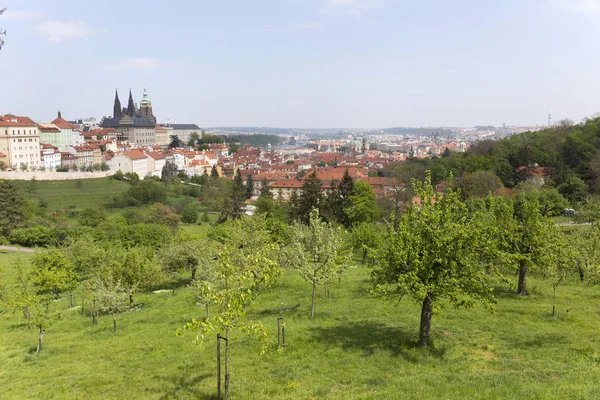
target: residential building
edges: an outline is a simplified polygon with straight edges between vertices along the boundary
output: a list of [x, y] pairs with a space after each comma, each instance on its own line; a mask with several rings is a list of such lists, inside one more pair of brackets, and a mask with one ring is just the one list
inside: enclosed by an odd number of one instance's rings
[[36, 169], [41, 166], [40, 147], [40, 139], [37, 124], [29, 118], [22, 116], [6, 115], [0, 117], [0, 152], [4, 154], [9, 168], [23, 170]]
[[58, 148], [50, 144], [41, 144], [41, 167], [48, 171], [52, 171], [57, 169], [57, 168], [61, 167], [61, 154]]
[[119, 170], [124, 173], [135, 173], [142, 178], [148, 175], [149, 171], [149, 167], [148, 156], [139, 149], [132, 149], [134, 150], [125, 151], [121, 153], [116, 153], [111, 160], [111, 166], [114, 171]]
[[155, 127], [156, 137], [156, 142], [155, 144], [159, 146], [168, 146], [171, 140], [170, 139], [170, 135], [172, 131], [172, 129], [168, 129], [162, 126], [158, 125]]

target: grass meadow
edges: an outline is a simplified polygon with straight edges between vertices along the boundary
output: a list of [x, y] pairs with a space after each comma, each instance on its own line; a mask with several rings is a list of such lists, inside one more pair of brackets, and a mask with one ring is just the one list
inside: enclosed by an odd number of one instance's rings
[[[600, 399], [600, 338], [599, 289], [572, 279], [557, 289], [557, 316], [552, 316], [552, 288], [547, 282], [531, 278], [529, 282], [530, 296], [523, 298], [516, 296], [512, 287], [497, 287], [497, 309], [493, 314], [480, 307], [458, 310], [442, 304], [432, 324], [433, 347], [426, 349], [416, 348], [420, 308], [407, 298], [396, 304], [387, 303], [368, 293], [370, 268], [359, 265], [345, 273], [341, 282], [331, 286], [331, 298], [324, 298], [322, 289], [318, 294], [316, 319], [309, 319], [311, 288], [293, 271], [286, 271], [278, 286], [263, 294], [250, 309], [249, 317], [264, 323], [270, 335], [268, 353], [260, 355], [258, 342], [242, 333], [233, 332], [230, 345], [231, 399], [569, 399]], [[38, 332], [28, 329], [21, 315], [9, 316], [5, 309], [0, 320], [0, 399], [214, 399], [216, 394], [215, 331], [200, 348], [193, 344], [194, 335], [176, 336], [174, 332], [192, 317], [203, 317], [203, 308], [195, 306], [190, 292], [183, 284], [173, 292], [139, 294], [136, 299], [142, 308], [117, 317], [118, 331], [113, 334], [111, 316], [101, 316], [97, 326], [91, 326], [89, 316], [81, 315], [80, 309], [67, 309], [67, 298], [56, 302], [54, 306], [63, 310], [62, 319], [47, 329], [42, 354], [35, 356]], [[14, 279], [13, 265], [18, 257], [26, 264], [31, 254], [1, 252], [0, 257], [4, 282]], [[276, 350], [278, 316], [285, 318], [287, 348], [281, 352]]]
[[60, 181], [12, 181], [24, 194], [28, 199], [33, 201], [37, 204], [41, 199], [45, 200], [48, 204], [48, 210], [53, 211], [64, 208], [81, 209], [86, 206], [97, 205], [104, 205], [111, 202], [114, 197], [128, 190], [129, 184], [125, 182], [107, 178], [97, 178], [93, 179], [70, 180]]

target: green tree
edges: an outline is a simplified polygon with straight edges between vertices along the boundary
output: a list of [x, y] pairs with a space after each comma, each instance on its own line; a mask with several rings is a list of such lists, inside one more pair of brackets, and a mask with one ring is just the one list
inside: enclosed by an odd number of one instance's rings
[[86, 206], [78, 215], [78, 220], [79, 224], [83, 226], [96, 227], [103, 221], [108, 217], [104, 208], [99, 206]]
[[364, 264], [369, 256], [374, 262], [375, 258], [376, 252], [382, 245], [382, 233], [378, 231], [375, 225], [366, 222], [362, 222], [354, 226], [351, 232], [351, 240], [354, 251], [358, 251], [362, 258], [362, 264]]
[[197, 212], [195, 204], [188, 204], [184, 209], [181, 214], [181, 220], [183, 223], [190, 224], [196, 223], [198, 218]]
[[502, 263], [517, 269], [519, 276], [517, 293], [521, 295], [527, 295], [526, 279], [529, 272], [546, 270], [554, 265], [558, 249], [555, 240], [557, 228], [551, 218], [545, 216], [541, 213], [539, 202], [535, 199], [531, 200], [521, 193], [515, 200], [500, 198], [488, 199], [488, 204], [494, 216], [493, 226], [498, 227], [496, 240], [500, 245]]
[[[230, 342], [229, 331], [237, 330], [254, 335], [263, 341], [263, 351], [267, 350], [265, 343], [267, 333], [262, 323], [250, 321], [245, 317], [249, 307], [263, 291], [274, 285], [280, 276], [281, 271], [275, 257], [276, 251], [276, 246], [271, 244], [246, 243], [244, 251], [240, 251], [240, 242], [227, 242], [218, 256], [218, 264], [215, 282], [205, 281], [199, 281], [195, 290], [202, 300], [215, 305], [215, 310], [210, 316], [195, 318], [177, 331], [180, 336], [187, 331], [196, 331], [196, 343], [202, 345], [205, 339], [205, 335], [214, 330], [225, 333], [225, 398], [228, 397], [230, 377], [229, 368], [229, 346]], [[231, 235], [236, 238], [237, 233], [226, 227], [222, 227], [221, 231], [225, 236]], [[231, 221], [232, 226], [240, 226], [240, 221]]]
[[105, 274], [109, 274], [116, 280], [121, 282], [128, 291], [130, 305], [134, 304], [133, 294], [139, 291], [147, 289], [153, 284], [159, 281], [161, 277], [161, 272], [155, 260], [152, 249], [146, 248], [133, 248], [127, 249], [112, 247], [112, 256], [108, 265]]
[[491, 171], [480, 171], [482, 170], [466, 174], [457, 181], [457, 187], [461, 189], [461, 194], [464, 200], [475, 197], [485, 197], [499, 188], [502, 187], [502, 181]]
[[246, 199], [250, 199], [253, 195], [254, 189], [254, 185], [252, 176], [249, 173], [246, 178], [245, 195]]
[[335, 228], [320, 219], [318, 210], [315, 208], [310, 212], [308, 225], [304, 225], [297, 222], [292, 226], [291, 238], [290, 243], [285, 250], [284, 257], [286, 264], [297, 270], [304, 280], [311, 284], [312, 288], [311, 307], [311, 318], [315, 318], [316, 290], [319, 285], [329, 284], [340, 270], [348, 266], [349, 262], [348, 255], [344, 253], [342, 228]]
[[211, 177], [214, 178], [218, 178], [219, 176], [218, 169], [217, 171], [216, 165], [213, 165], [211, 169]]
[[144, 220], [147, 223], [155, 224], [164, 225], [168, 227], [173, 231], [177, 230], [180, 219], [179, 215], [175, 214], [169, 207], [157, 202], [148, 208]]
[[300, 221], [306, 224], [310, 223], [310, 215], [313, 209], [320, 210], [323, 202], [322, 185], [321, 181], [318, 179], [316, 171], [313, 171], [304, 181], [297, 202], [292, 201], [292, 207], [295, 208], [294, 213]]
[[161, 181], [168, 184], [172, 182], [173, 178], [177, 175], [177, 165], [173, 162], [167, 160], [164, 165], [161, 172]]
[[32, 260], [32, 264], [34, 268], [33, 281], [36, 287], [36, 292], [41, 295], [51, 295], [58, 299], [62, 293], [74, 290], [78, 281], [78, 277], [73, 263], [67, 256], [64, 251], [57, 249], [50, 249], [46, 251], [35, 255]]
[[378, 254], [379, 262], [372, 275], [375, 291], [397, 300], [408, 294], [418, 303], [422, 303], [419, 337], [419, 346], [429, 346], [431, 322], [435, 303], [445, 298], [456, 307], [470, 307], [477, 299], [490, 308], [495, 302], [493, 295], [494, 270], [491, 265], [487, 264], [481, 254], [491, 251], [492, 243], [485, 232], [484, 227], [488, 221], [480, 215], [469, 215], [467, 208], [460, 198], [459, 194], [451, 189], [444, 195], [435, 192], [428, 173], [425, 182], [415, 182], [414, 187], [420, 201], [409, 206], [399, 221], [397, 232], [390, 229], [383, 241], [387, 244]]
[[366, 181], [359, 181], [354, 184], [352, 194], [350, 195], [348, 204], [344, 210], [346, 222], [351, 226], [365, 222], [373, 222], [379, 217], [379, 209], [377, 203], [375, 194], [371, 186]]
[[238, 169], [235, 176], [232, 187], [231, 191], [231, 195], [225, 199], [225, 204], [224, 211], [221, 217], [222, 221], [229, 218], [233, 219], [237, 219], [241, 218], [244, 212], [243, 209], [246, 200], [245, 195], [246, 193], [241, 173], [239, 169]]
[[189, 139], [187, 145], [190, 147], [194, 147], [197, 142], [199, 141], [200, 137], [200, 135], [196, 132], [192, 132], [189, 137]]
[[97, 301], [101, 312], [110, 314], [113, 319], [113, 331], [116, 332], [117, 328], [116, 314], [124, 312], [129, 309], [129, 299], [130, 293], [128, 288], [122, 285], [120, 281], [114, 281], [111, 276], [106, 279], [96, 279], [94, 286], [94, 297]]
[[562, 195], [573, 205], [577, 204], [583, 201], [588, 195], [588, 187], [585, 182], [581, 179], [577, 177], [571, 177], [565, 182], [558, 186], [558, 192]]
[[25, 205], [25, 201], [21, 192], [14, 184], [7, 180], [0, 180], [0, 206], [0, 234], [7, 236], [12, 229], [22, 226], [26, 222]]
[[[205, 280], [212, 276], [214, 269], [213, 263], [217, 256], [220, 248], [219, 243], [214, 241], [203, 235], [198, 235], [190, 233], [186, 231], [180, 231], [177, 236], [174, 244], [164, 248], [159, 252], [158, 257], [164, 272], [171, 274], [183, 271], [190, 271], [192, 280], [200, 279]], [[198, 270], [200, 270], [199, 276], [196, 275]]]

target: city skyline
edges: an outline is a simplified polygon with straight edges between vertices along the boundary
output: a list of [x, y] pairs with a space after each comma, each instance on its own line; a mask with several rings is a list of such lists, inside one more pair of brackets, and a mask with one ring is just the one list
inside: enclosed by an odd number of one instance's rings
[[600, 0], [547, 0], [507, 1], [493, 5], [467, 1], [430, 5], [404, 1], [366, 0], [308, 0], [262, 1], [252, 5], [240, 2], [174, 2], [170, 8], [138, 1], [83, 4], [69, 0], [52, 4], [36, 0], [3, 0], [0, 7], [9, 7], [0, 19], [0, 27], [8, 31], [7, 43], [0, 53], [0, 75], [5, 77], [0, 102], [0, 115], [10, 112], [44, 122], [54, 119], [59, 108], [67, 119], [109, 116], [115, 88], [132, 89], [136, 103], [141, 100], [142, 87], [147, 86], [159, 124], [166, 120], [196, 123], [206, 127], [231, 126], [259, 126], [301, 128], [378, 128], [405, 126], [544, 125], [552, 108], [555, 121], [568, 117], [576, 122], [600, 110], [597, 93], [600, 58], [591, 48], [591, 38], [600, 34]]

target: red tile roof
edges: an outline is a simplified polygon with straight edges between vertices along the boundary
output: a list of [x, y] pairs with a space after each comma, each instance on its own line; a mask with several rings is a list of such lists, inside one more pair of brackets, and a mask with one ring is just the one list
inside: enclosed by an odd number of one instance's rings
[[37, 125], [34, 121], [29, 118], [24, 116], [5, 115], [0, 117], [0, 126], [16, 126], [33, 127], [37, 127]]
[[59, 117], [52, 121], [51, 123], [57, 126], [61, 129], [71, 129], [76, 130], [77, 128], [76, 126], [65, 120], [61, 117]]
[[132, 150], [123, 152], [124, 155], [132, 159], [144, 159], [148, 157], [140, 150], [136, 149]]

